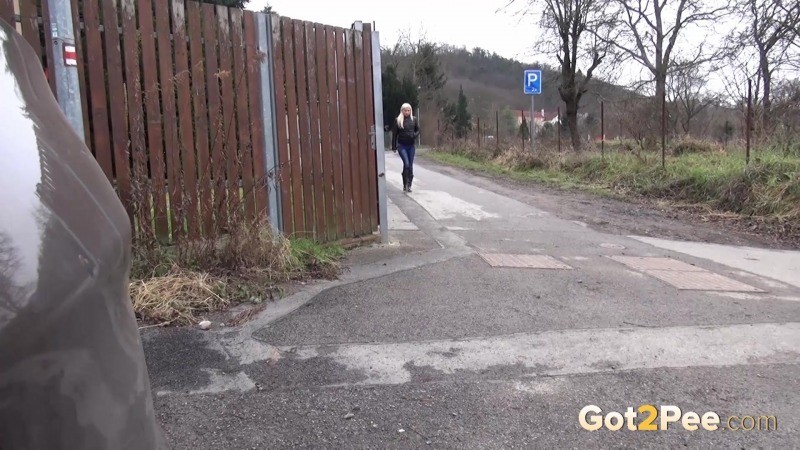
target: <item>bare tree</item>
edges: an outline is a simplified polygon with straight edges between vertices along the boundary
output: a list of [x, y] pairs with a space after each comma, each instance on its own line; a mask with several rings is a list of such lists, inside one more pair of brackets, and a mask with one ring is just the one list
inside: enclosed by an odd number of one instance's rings
[[[561, 71], [559, 94], [565, 105], [566, 120], [570, 131], [572, 146], [575, 151], [580, 151], [582, 146], [581, 135], [579, 131], [578, 114], [581, 99], [586, 92], [597, 68], [609, 53], [610, 41], [609, 34], [613, 28], [608, 13], [609, 0], [529, 0], [529, 10], [542, 10], [540, 23], [543, 29], [553, 37], [552, 41], [542, 39], [545, 44], [544, 52], [555, 55], [559, 63]], [[547, 42], [553, 43], [548, 47]], [[585, 66], [585, 71], [580, 69]]]
[[[639, 63], [651, 73], [655, 84], [655, 95], [659, 100], [665, 94], [668, 74], [675, 66], [674, 61], [676, 57], [679, 38], [688, 27], [705, 25], [725, 15], [730, 8], [726, 1], [709, 1], [713, 6], [702, 0], [613, 0], [618, 8], [618, 18], [620, 22], [619, 35], [610, 42], [625, 56]], [[692, 55], [684, 58], [685, 64], [696, 65], [718, 58], [720, 54], [708, 50], [706, 45], [700, 44]]]
[[657, 148], [657, 137], [660, 130], [660, 108], [648, 98], [631, 92], [629, 95], [614, 102], [611, 119], [618, 124], [620, 131], [630, 138], [636, 143], [636, 147], [627, 148], [636, 155], [638, 159], [644, 161], [645, 157], [643, 154]]
[[691, 134], [691, 125], [693, 120], [706, 109], [717, 102], [717, 98], [707, 93], [705, 89], [708, 82], [708, 73], [698, 70], [692, 67], [684, 67], [679, 64], [677, 69], [672, 72], [668, 79], [667, 89], [671, 102], [676, 108], [675, 120], [680, 122], [681, 128], [686, 135]]
[[737, 9], [745, 19], [746, 29], [739, 32], [735, 41], [741, 47], [749, 47], [755, 51], [758, 59], [758, 75], [760, 83], [761, 101], [761, 124], [765, 130], [769, 129], [772, 104], [772, 86], [775, 73], [781, 66], [789, 62], [793, 40], [797, 39], [797, 25], [800, 20], [800, 8], [796, 3], [791, 7], [784, 6], [784, 0], [740, 0]]

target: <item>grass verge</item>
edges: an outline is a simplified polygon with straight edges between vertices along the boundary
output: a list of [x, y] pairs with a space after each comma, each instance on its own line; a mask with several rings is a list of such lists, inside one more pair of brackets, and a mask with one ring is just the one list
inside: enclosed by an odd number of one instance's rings
[[513, 148], [497, 152], [459, 146], [441, 148], [428, 154], [435, 161], [463, 168], [524, 181], [540, 182], [553, 186], [587, 190], [598, 194], [620, 198], [639, 197], [672, 201], [676, 203], [698, 205], [705, 209], [734, 215], [764, 224], [769, 232], [794, 241], [800, 239], [800, 157], [794, 156], [771, 150], [755, 150], [750, 164], [746, 166], [742, 152], [726, 152], [709, 144], [678, 142], [675, 146], [676, 151], [666, 158], [665, 168], [661, 167], [660, 154], [608, 153], [603, 157], [597, 152], [559, 154], [548, 150], [536, 155]]

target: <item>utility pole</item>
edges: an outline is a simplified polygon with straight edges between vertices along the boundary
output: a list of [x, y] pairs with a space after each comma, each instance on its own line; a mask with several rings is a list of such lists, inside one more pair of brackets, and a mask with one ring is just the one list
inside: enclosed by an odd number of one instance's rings
[[78, 57], [73, 27], [71, 5], [70, 0], [45, 0], [48, 4], [51, 30], [44, 30], [51, 33], [53, 50], [53, 60], [49, 62], [55, 82], [57, 100], [70, 125], [80, 138], [85, 142], [80, 85], [78, 75]]

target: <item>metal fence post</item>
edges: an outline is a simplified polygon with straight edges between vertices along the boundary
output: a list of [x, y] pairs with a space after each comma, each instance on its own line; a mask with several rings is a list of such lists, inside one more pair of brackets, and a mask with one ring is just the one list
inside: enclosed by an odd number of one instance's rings
[[495, 138], [495, 152], [499, 154], [499, 141], [500, 137], [499, 128], [499, 111], [495, 110], [496, 119]]
[[750, 156], [751, 148], [751, 138], [752, 116], [752, 80], [748, 79], [747, 109], [745, 125], [746, 129], [746, 165], [749, 165]]
[[70, 125], [80, 138], [85, 141], [85, 133], [82, 110], [80, 85], [78, 75], [78, 59], [72, 17], [71, 0], [44, 0], [48, 2], [49, 17], [52, 30], [45, 30], [45, 33], [50, 32], [52, 37], [53, 55], [53, 61], [49, 61], [55, 81], [57, 100]]
[[[385, 151], [384, 134], [375, 132], [375, 141], [378, 189], [379, 215], [379, 221], [381, 237], [382, 244], [389, 244], [388, 225], [387, 196], [385, 169]], [[381, 59], [379, 31], [373, 29], [371, 36], [373, 85], [374, 115], [375, 127], [383, 129], [384, 121], [383, 112]]]
[[265, 182], [268, 189], [269, 217], [273, 230], [277, 232], [283, 231], [281, 200], [276, 179], [277, 175], [276, 171], [279, 166], [278, 146], [276, 130], [277, 126], [275, 113], [273, 53], [273, 29], [272, 16], [261, 13], [256, 13], [256, 21], [258, 37], [258, 49], [264, 56], [260, 64], [261, 86], [261, 100], [264, 136], [264, 147], [267, 178]]
[[601, 100], [601, 156], [603, 161], [604, 159], [604, 155], [605, 137], [604, 116], [604, 101]]

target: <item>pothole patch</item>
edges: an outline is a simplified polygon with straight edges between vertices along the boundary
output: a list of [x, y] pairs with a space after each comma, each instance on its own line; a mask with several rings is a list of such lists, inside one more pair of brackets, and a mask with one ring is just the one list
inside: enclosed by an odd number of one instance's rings
[[693, 265], [675, 259], [664, 257], [611, 256], [608, 257], [632, 269], [637, 270], [682, 290], [745, 292], [766, 292], [763, 290]]
[[527, 268], [540, 269], [556, 269], [571, 270], [572, 267], [548, 255], [528, 254], [514, 254], [492, 253], [480, 253], [480, 255], [487, 263], [493, 267]]

